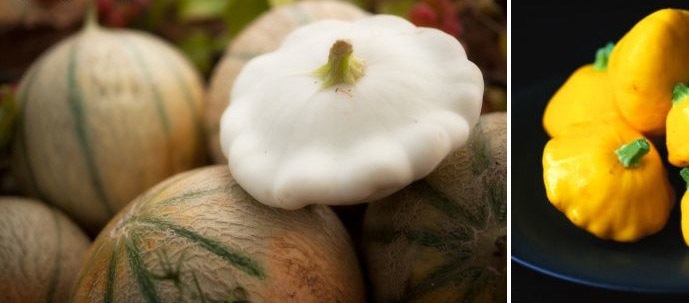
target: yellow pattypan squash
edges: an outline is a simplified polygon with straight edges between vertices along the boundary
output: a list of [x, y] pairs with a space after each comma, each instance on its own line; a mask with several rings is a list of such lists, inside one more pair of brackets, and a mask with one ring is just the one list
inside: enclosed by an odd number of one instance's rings
[[554, 206], [565, 214], [574, 224], [600, 238], [624, 242], [630, 242], [655, 233], [664, 227], [674, 202], [674, 194], [659, 154], [653, 145], [638, 132], [623, 124], [609, 121], [602, 121], [595, 123], [587, 123], [574, 126], [567, 129], [546, 144], [543, 156], [543, 174], [547, 197]]
[[682, 167], [689, 166], [689, 130], [689, 102], [689, 87], [681, 83], [676, 85], [673, 91], [672, 107], [668, 113], [666, 123], [666, 144], [668, 152], [668, 159], [670, 163], [678, 167]]
[[543, 114], [543, 125], [549, 136], [555, 136], [562, 130], [573, 124], [597, 120], [613, 119], [623, 121], [616, 106], [612, 89], [606, 72], [609, 55], [614, 45], [610, 43], [597, 51], [595, 63], [585, 65], [576, 70], [556, 92], [549, 101]]
[[689, 80], [689, 11], [674, 9], [663, 9], [650, 14], [636, 24], [616, 45], [609, 58], [608, 71], [613, 88], [616, 101], [621, 114], [633, 128], [647, 134], [657, 135], [664, 133], [666, 116], [671, 107], [672, 89], [677, 83]]
[[[686, 190], [681, 200], [680, 209], [681, 207], [681, 228], [684, 240], [686, 245], [689, 246], [689, 195]], [[689, 188], [689, 168], [683, 168], [680, 172], [681, 177], [683, 178], [687, 185], [687, 188]]]

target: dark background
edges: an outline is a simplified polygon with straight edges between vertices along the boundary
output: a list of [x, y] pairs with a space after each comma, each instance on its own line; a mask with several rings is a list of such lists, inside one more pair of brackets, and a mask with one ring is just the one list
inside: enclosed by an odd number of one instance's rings
[[[519, 127], [529, 116], [520, 116], [521, 109], [535, 106], [542, 107], [544, 101], [513, 97], [527, 95], [522, 92], [537, 83], [554, 79], [563, 79], [578, 67], [593, 61], [595, 50], [610, 41], [615, 42], [640, 19], [658, 9], [669, 7], [689, 9], [689, 1], [600, 1], [550, 1], [546, 3], [515, 1], [511, 2], [511, 97], [511, 119], [512, 145], [516, 144], [514, 133], [520, 132]], [[625, 292], [585, 286], [545, 275], [511, 261], [511, 290], [512, 302], [628, 302], [689, 302], [689, 281], [687, 281], [687, 295], [673, 295]], [[514, 172], [516, 159], [512, 158], [512, 171]]]
[[[603, 46], [608, 42], [615, 42], [639, 20], [656, 10], [669, 7], [689, 9], [689, 1], [647, 0], [625, 1], [616, 0], [554, 1], [516, 1], [511, 2], [511, 83], [513, 91], [538, 80], [553, 76], [553, 71], [565, 71], [569, 73], [579, 66], [593, 61], [596, 49]], [[513, 107], [521, 104], [512, 104]]]

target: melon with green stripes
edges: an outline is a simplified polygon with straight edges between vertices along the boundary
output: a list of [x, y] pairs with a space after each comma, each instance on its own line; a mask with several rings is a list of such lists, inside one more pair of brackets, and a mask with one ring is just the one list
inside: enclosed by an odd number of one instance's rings
[[371, 291], [376, 302], [506, 302], [507, 283], [506, 266], [506, 116], [503, 112], [483, 115], [465, 146], [448, 157], [426, 178], [416, 182], [399, 192], [381, 201], [372, 202], [366, 211], [363, 228], [363, 239], [368, 272], [372, 287]]
[[131, 30], [110, 30], [89, 22], [81, 31], [55, 45], [34, 62], [20, 82], [17, 99], [20, 106], [14, 143], [13, 171], [20, 186], [31, 195], [56, 205], [94, 235], [120, 209], [142, 192], [173, 174], [199, 166], [204, 159], [206, 153], [202, 123], [203, 85], [199, 74], [185, 58], [169, 44], [149, 34]]
[[90, 245], [90, 240], [83, 231], [62, 212], [41, 202], [32, 199], [16, 197], [0, 197], [0, 302], [20, 302], [24, 303], [53, 302], [58, 303], [67, 302], [81, 264], [82, 259]]
[[274, 8], [260, 16], [243, 30], [239, 34], [227, 47], [223, 56], [211, 75], [208, 92], [207, 104], [204, 117], [210, 155], [214, 163], [228, 163], [221, 149], [219, 139], [219, 123], [222, 114], [230, 102], [230, 92], [233, 84], [240, 71], [247, 62], [256, 56], [276, 50], [286, 36], [299, 26], [325, 19], [352, 20], [363, 17], [368, 14], [353, 4], [342, 1], [330, 0], [307, 0]]
[[327, 206], [313, 206], [293, 211], [271, 208], [254, 200], [233, 180], [225, 164], [193, 170], [177, 175], [156, 186], [135, 200], [115, 217], [98, 236], [90, 250], [78, 278], [72, 302], [342, 302], [363, 302], [364, 294], [362, 277], [350, 239], [338, 218]]

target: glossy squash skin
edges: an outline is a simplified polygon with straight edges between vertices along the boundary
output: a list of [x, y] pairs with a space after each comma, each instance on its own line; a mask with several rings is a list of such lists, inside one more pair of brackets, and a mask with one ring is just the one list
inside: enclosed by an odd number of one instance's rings
[[611, 43], [597, 51], [595, 62], [581, 67], [574, 71], [549, 100], [543, 115], [543, 126], [549, 136], [554, 137], [571, 125], [584, 122], [606, 120], [617, 120], [624, 121], [617, 108], [613, 89], [607, 71], [607, 63], [613, 47]]
[[672, 102], [672, 89], [677, 83], [686, 82], [689, 78], [689, 11], [677, 9], [662, 9], [651, 14], [642, 19], [628, 32], [621, 39], [616, 45], [610, 56], [608, 71], [620, 113], [633, 128], [647, 135], [662, 135], [665, 131], [666, 116], [671, 107]]
[[686, 130], [689, 130], [689, 87], [681, 83], [676, 85], [673, 91], [673, 104], [666, 118], [666, 144], [668, 152], [668, 159], [671, 164], [678, 167], [684, 167], [689, 166], [689, 132]]
[[[657, 232], [665, 226], [674, 203], [674, 194], [658, 151], [642, 134], [623, 124], [607, 122], [597, 122], [572, 126], [564, 133], [550, 140], [546, 145], [543, 152], [543, 176], [548, 200], [575, 225], [602, 239], [609, 239], [622, 242], [632, 242]], [[631, 156], [623, 152], [631, 147], [639, 149]]]

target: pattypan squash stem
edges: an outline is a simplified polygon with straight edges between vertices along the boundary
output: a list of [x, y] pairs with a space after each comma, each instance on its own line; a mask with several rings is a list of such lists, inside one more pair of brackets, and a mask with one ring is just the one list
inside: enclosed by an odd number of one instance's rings
[[84, 27], [87, 28], [91, 28], [98, 27], [98, 8], [96, 2], [96, 0], [91, 0], [88, 2], [88, 6], [85, 19], [84, 22]]
[[684, 168], [680, 170], [680, 175], [685, 182], [687, 186], [688, 190], [689, 188], [689, 168], [685, 168], [687, 167]]
[[673, 105], [683, 100], [687, 97], [689, 97], [689, 87], [682, 83], [678, 83], [673, 89], [672, 99]]
[[610, 55], [614, 47], [614, 44], [610, 41], [607, 45], [597, 50], [595, 59], [593, 67], [594, 67], [594, 70], [599, 71], [601, 72], [606, 70], [607, 68], [608, 63]]
[[641, 160], [644, 155], [650, 151], [650, 146], [648, 142], [645, 138], [641, 138], [630, 142], [623, 145], [615, 151], [617, 155], [620, 162], [626, 168], [632, 168], [637, 167]]
[[316, 76], [320, 77], [323, 82], [322, 88], [326, 89], [332, 86], [343, 83], [350, 85], [354, 84], [364, 73], [365, 66], [363, 61], [353, 56], [353, 48], [350, 42], [343, 40], [337, 40], [333, 45], [330, 50], [328, 62], [314, 72]]

